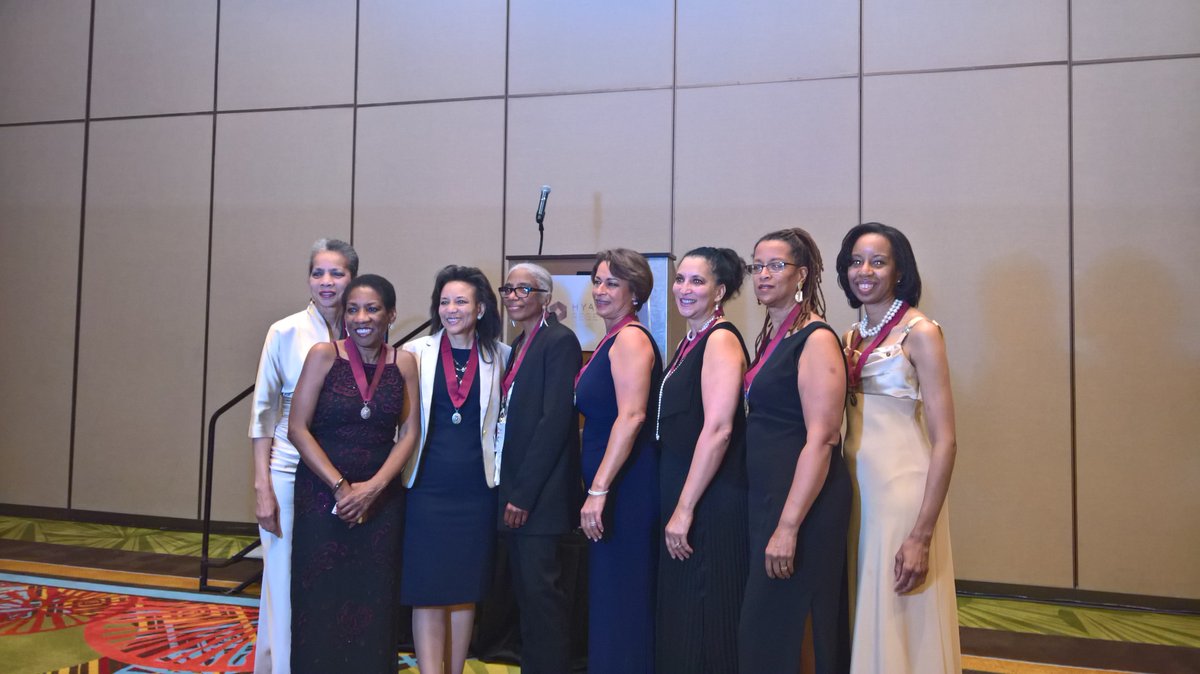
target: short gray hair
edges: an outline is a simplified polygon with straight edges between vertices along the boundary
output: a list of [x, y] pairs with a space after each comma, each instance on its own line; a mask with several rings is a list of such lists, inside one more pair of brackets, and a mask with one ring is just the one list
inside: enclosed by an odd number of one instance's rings
[[546, 301], [542, 304], [548, 304], [553, 290], [553, 285], [552, 276], [548, 270], [536, 264], [528, 262], [523, 262], [515, 265], [507, 272], [510, 274], [515, 271], [524, 271], [533, 276], [538, 285], [541, 289], [546, 290]]
[[315, 257], [318, 253], [327, 251], [339, 254], [344, 258], [351, 277], [358, 276], [359, 258], [357, 252], [350, 244], [338, 239], [321, 238], [314, 243], [311, 249], [309, 271], [311, 273], [315, 261]]

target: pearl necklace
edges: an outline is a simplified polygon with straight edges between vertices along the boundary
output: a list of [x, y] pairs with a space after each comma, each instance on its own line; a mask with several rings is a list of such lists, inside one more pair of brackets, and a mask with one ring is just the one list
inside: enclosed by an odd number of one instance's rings
[[889, 309], [880, 322], [874, 326], [868, 328], [867, 325], [868, 318], [865, 311], [858, 325], [858, 331], [863, 338], [873, 337], [878, 334], [883, 327], [893, 318], [904, 302], [898, 298], [893, 301]]
[[720, 311], [714, 311], [710, 318], [701, 325], [698, 331], [696, 331], [689, 329], [685, 336], [688, 342], [694, 341], [698, 334], [703, 334], [720, 315]]
[[[656, 411], [655, 440], [661, 440], [660, 432], [661, 422], [661, 410], [664, 391], [666, 383], [670, 377], [682, 362], [682, 356], [672, 364], [673, 366], [668, 368], [661, 380]], [[716, 319], [723, 317], [723, 312], [719, 306], [706, 322], [702, 325], [698, 331], [689, 330], [685, 335], [685, 339], [689, 342], [694, 341], [699, 334], [704, 334]]]

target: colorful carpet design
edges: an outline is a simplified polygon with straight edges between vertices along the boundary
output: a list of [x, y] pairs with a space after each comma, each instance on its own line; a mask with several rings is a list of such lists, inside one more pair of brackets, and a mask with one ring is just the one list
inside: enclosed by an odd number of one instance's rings
[[[7, 674], [164, 674], [180, 672], [233, 673], [253, 671], [258, 612], [256, 600], [163, 590], [151, 590], [0, 574], [0, 670]], [[517, 666], [468, 660], [466, 671], [475, 674], [520, 674]], [[399, 670], [419, 674], [414, 656], [402, 652], [397, 655]]]
[[90, 584], [63, 582], [32, 583], [13, 577], [0, 577], [0, 661], [5, 662], [5, 672], [46, 672], [72, 668], [76, 671], [149, 674], [163, 672], [250, 672], [253, 668], [254, 636], [258, 610], [250, 601], [189, 601], [187, 597], [170, 597], [171, 593], [121, 594]]
[[[202, 543], [201, 533], [64, 521], [0, 516], [0, 538], [6, 539], [84, 547], [200, 557]], [[210, 536], [210, 558], [226, 558], [232, 556], [257, 538], [250, 536], [214, 535]]]
[[[45, 565], [52, 570], [24, 568], [17, 557], [0, 564], [13, 574], [0, 573], [0, 671], [5, 674], [82, 673], [155, 674], [174, 672], [252, 672], [258, 600], [251, 596], [234, 597], [129, 586], [123, 582], [195, 589], [195, 578], [154, 575], [133, 579], [111, 567], [107, 569]], [[1118, 644], [1113, 648], [1188, 648], [1182, 668], [1142, 669], [1130, 664], [1124, 671], [1200, 672], [1200, 616], [961, 595], [958, 599], [960, 625], [990, 634], [1032, 635], [1024, 639], [1074, 639], [1076, 644]], [[185, 560], [198, 558], [202, 539], [200, 533], [0, 516], [0, 539], [113, 551], [107, 554], [155, 553]], [[1036, 648], [1017, 649], [1015, 660], [964, 654], [964, 670], [973, 674], [1082, 674], [1096, 670], [1049, 664], [1050, 656], [1038, 657]], [[255, 539], [251, 536], [211, 536], [211, 554], [215, 559], [233, 555]], [[471, 660], [466, 669], [473, 674], [519, 674], [519, 667]], [[403, 653], [398, 654], [399, 669], [407, 674], [419, 674], [414, 657]], [[70, 581], [17, 574], [70, 575]], [[1000, 654], [991, 647], [974, 653]]]

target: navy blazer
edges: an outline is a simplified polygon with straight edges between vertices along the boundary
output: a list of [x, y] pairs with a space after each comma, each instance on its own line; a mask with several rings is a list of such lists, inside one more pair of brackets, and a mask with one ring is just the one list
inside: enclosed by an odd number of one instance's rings
[[[582, 487], [579, 465], [579, 421], [574, 406], [574, 381], [582, 362], [581, 347], [573, 331], [559, 323], [551, 314], [535, 336], [513, 382], [507, 410], [501, 477], [498, 487], [498, 529], [519, 534], [540, 535], [560, 534], [572, 530], [577, 523]], [[530, 512], [526, 522], [520, 529], [509, 529], [503, 522], [504, 511], [508, 502]], [[515, 365], [523, 336], [514, 341], [508, 367]]]

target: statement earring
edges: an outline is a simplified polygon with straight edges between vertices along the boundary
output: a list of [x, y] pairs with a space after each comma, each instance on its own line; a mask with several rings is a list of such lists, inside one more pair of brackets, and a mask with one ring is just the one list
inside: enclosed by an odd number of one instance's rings
[[803, 303], [804, 297], [802, 289], [803, 285], [803, 281], [797, 284], [797, 290], [795, 294], [795, 300], [798, 304]]

